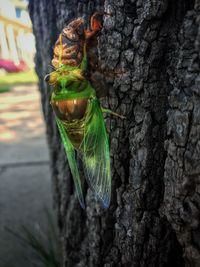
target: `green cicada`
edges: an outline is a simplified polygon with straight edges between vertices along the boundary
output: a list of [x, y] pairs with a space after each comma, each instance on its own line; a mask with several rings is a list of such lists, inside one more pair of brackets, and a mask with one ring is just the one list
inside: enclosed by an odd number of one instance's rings
[[77, 151], [81, 156], [85, 171], [86, 178], [89, 186], [102, 203], [104, 207], [108, 207], [110, 202], [111, 188], [111, 180], [110, 161], [108, 137], [102, 111], [103, 111], [98, 100], [94, 89], [91, 85], [89, 81], [85, 78], [83, 74], [87, 67], [87, 62], [86, 53], [85, 53], [80, 67], [75, 67], [63, 64], [53, 72], [47, 75], [45, 79], [49, 84], [53, 86], [53, 91], [51, 97], [51, 102], [55, 115], [56, 121], [64, 146], [75, 185], [79, 201], [83, 208], [85, 207], [80, 178], [75, 157], [75, 151]]
[[[84, 41], [82, 62], [79, 65], [75, 64], [75, 67], [67, 58], [71, 58], [71, 54], [73, 50], [68, 43], [71, 37], [75, 38], [77, 33], [83, 33], [84, 40], [87, 40], [88, 31], [81, 31], [83, 22], [80, 18], [70, 24], [60, 36], [55, 46], [53, 66], [57, 69], [46, 76], [44, 80], [54, 87], [51, 97], [51, 104], [53, 108], [57, 125], [62, 139], [75, 185], [78, 198], [81, 205], [84, 209], [85, 206], [80, 177], [76, 161], [76, 150], [81, 157], [83, 164], [87, 181], [90, 187], [105, 208], [109, 206], [111, 194], [111, 181], [110, 158], [108, 139], [106, 128], [103, 116], [103, 112], [109, 112], [115, 115], [119, 115], [101, 107], [95, 91], [91, 84], [87, 79], [84, 74], [87, 70], [86, 42]], [[95, 13], [92, 17], [92, 34], [90, 32], [89, 36], [99, 31], [101, 27], [95, 17], [99, 13]], [[81, 37], [77, 38], [80, 44]], [[64, 37], [65, 44], [61, 41]], [[57, 61], [60, 63], [56, 65]]]

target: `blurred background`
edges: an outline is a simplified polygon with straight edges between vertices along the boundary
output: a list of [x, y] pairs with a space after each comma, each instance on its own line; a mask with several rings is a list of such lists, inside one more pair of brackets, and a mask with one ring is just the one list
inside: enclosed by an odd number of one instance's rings
[[[48, 224], [52, 215], [52, 206], [48, 151], [45, 134], [45, 126], [41, 110], [40, 99], [40, 95], [37, 86], [37, 79], [34, 69], [34, 65], [35, 43], [27, 7], [29, 1], [21, 0], [0, 0], [0, 267], [25, 266], [39, 266], [37, 262], [38, 254], [38, 247], [45, 246], [51, 242], [47, 239], [51, 237], [43, 233], [48, 229]], [[33, 243], [37, 248], [33, 250]]]

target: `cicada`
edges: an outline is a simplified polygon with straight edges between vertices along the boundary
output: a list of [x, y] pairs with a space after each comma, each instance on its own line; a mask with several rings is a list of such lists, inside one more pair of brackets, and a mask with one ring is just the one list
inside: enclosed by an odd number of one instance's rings
[[[85, 172], [85, 176], [89, 186], [101, 203], [103, 207], [107, 208], [110, 204], [111, 190], [111, 176], [110, 157], [108, 136], [103, 116], [103, 112], [109, 112], [115, 115], [119, 115], [110, 110], [102, 108], [98, 99], [95, 91], [90, 82], [85, 76], [88, 64], [86, 48], [86, 41], [83, 45], [83, 54], [82, 59], [79, 65], [73, 64], [69, 64], [66, 62], [60, 61], [56, 69], [45, 77], [45, 80], [54, 87], [51, 96], [51, 103], [55, 116], [55, 118], [64, 147], [74, 182], [79, 201], [82, 207], [85, 208], [85, 203], [82, 190], [80, 176], [77, 165], [76, 158], [76, 151], [81, 158]], [[61, 54], [60, 59], [61, 61], [62, 56]]]

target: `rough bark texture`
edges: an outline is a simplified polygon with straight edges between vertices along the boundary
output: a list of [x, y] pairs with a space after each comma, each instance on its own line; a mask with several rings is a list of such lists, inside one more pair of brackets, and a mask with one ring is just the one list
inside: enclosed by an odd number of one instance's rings
[[[91, 267], [132, 266], [200, 266], [200, 228], [199, 224], [200, 210], [199, 184], [200, 164], [200, 80], [199, 72], [200, 56], [200, 2], [189, 0], [127, 0], [81, 1], [31, 0], [29, 7], [36, 39], [36, 70], [38, 74], [44, 114], [47, 126], [47, 134], [49, 143], [55, 207], [58, 212], [58, 221], [63, 247], [63, 266]], [[108, 97], [102, 101], [111, 109], [126, 116], [126, 120], [122, 121], [114, 117], [106, 117], [110, 137], [112, 171], [112, 198], [110, 208], [105, 211], [94, 201], [94, 197], [85, 184], [85, 191], [87, 207], [85, 211], [81, 209], [75, 196], [74, 187], [67, 162], [54, 121], [49, 103], [50, 89], [43, 80], [44, 75], [51, 71], [50, 64], [52, 58], [53, 46], [64, 24], [82, 14], [87, 18], [96, 10], [104, 9], [114, 15], [105, 17], [103, 29], [99, 38], [98, 55], [103, 67], [112, 70], [124, 70], [122, 75], [107, 79]]]

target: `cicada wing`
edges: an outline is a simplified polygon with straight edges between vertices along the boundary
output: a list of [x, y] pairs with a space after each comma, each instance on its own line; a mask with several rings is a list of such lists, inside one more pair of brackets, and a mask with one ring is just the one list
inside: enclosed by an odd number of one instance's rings
[[95, 194], [99, 199], [105, 208], [109, 207], [110, 202], [111, 190], [111, 182], [110, 159], [108, 139], [106, 128], [103, 116], [99, 102], [96, 98], [89, 101], [89, 109], [87, 113], [85, 124], [84, 138], [80, 148], [82, 152], [83, 162], [84, 167], [87, 181], [90, 187]]
[[64, 147], [67, 157], [70, 168], [73, 178], [76, 190], [77, 195], [81, 206], [85, 209], [85, 204], [82, 191], [80, 178], [76, 162], [75, 155], [75, 150], [72, 144], [67, 135], [64, 127], [61, 121], [56, 117], [56, 120], [57, 124], [61, 137]]

